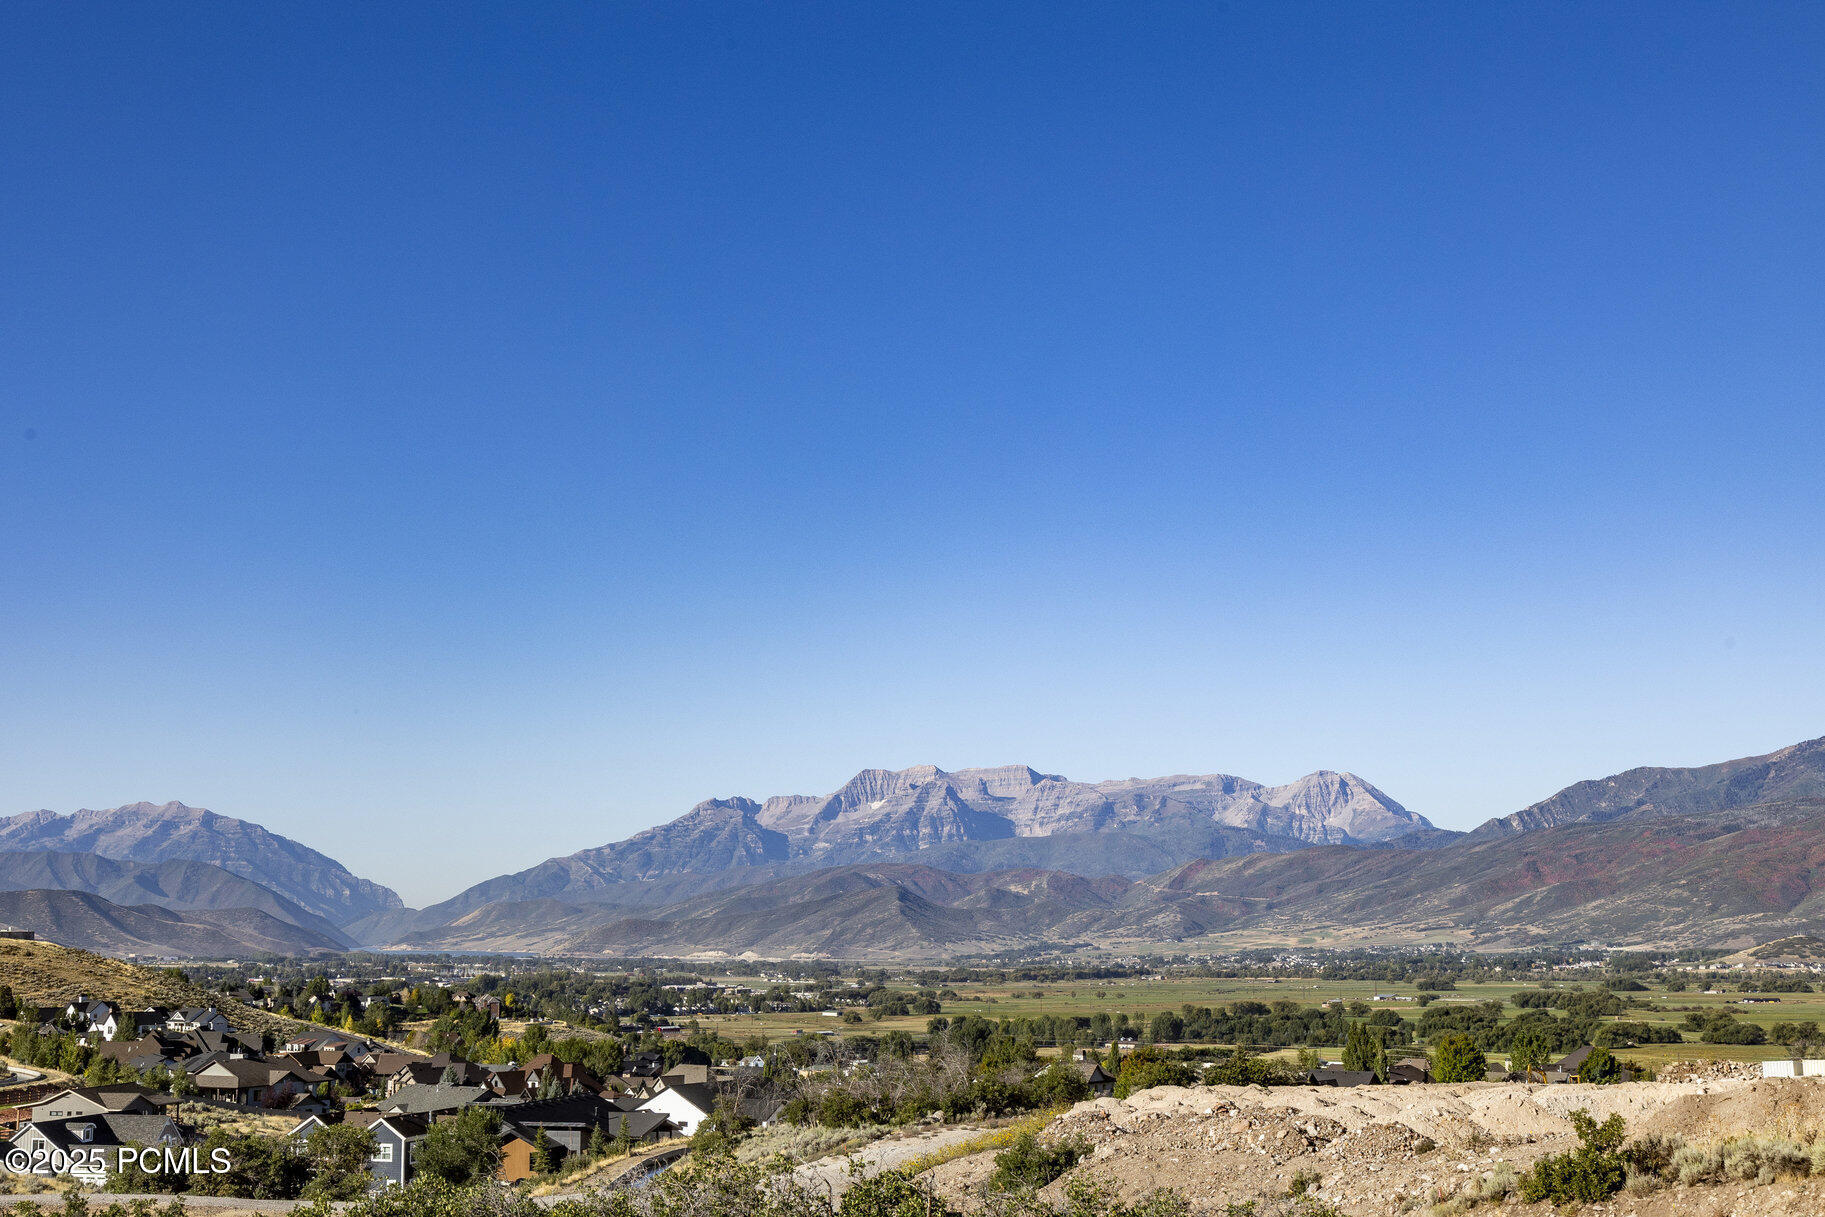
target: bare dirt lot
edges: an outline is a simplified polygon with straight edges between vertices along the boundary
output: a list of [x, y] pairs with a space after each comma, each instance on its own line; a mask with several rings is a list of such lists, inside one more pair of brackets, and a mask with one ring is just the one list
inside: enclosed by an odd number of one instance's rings
[[[1200, 1212], [1220, 1212], [1228, 1202], [1283, 1199], [1299, 1179], [1315, 1195], [1354, 1217], [1426, 1210], [1435, 1201], [1460, 1194], [1470, 1182], [1500, 1173], [1502, 1162], [1523, 1173], [1540, 1157], [1577, 1146], [1569, 1115], [1580, 1107], [1599, 1120], [1620, 1113], [1632, 1137], [1655, 1132], [1699, 1145], [1745, 1131], [1809, 1141], [1825, 1131], [1825, 1081], [1726, 1078], [1692, 1082], [1546, 1086], [1497, 1083], [1349, 1088], [1161, 1087], [1122, 1100], [1102, 1099], [1079, 1104], [1047, 1127], [1044, 1140], [1083, 1140], [1093, 1152], [1075, 1168], [1114, 1186], [1129, 1199], [1163, 1186], [1185, 1194]], [[1643, 1217], [1698, 1217], [1702, 1214], [1825, 1213], [1825, 1180], [1800, 1180], [1753, 1186], [1674, 1188], [1642, 1196], [1620, 1195], [1609, 1205], [1590, 1210]], [[928, 1177], [950, 1197], [966, 1202], [992, 1166], [992, 1155], [982, 1154], [940, 1165]], [[1512, 1199], [1499, 1208], [1506, 1213], [1531, 1211]]]

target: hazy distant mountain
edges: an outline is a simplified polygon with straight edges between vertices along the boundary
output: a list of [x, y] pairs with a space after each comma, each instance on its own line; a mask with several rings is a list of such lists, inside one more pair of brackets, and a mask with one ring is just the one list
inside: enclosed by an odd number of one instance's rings
[[1576, 822], [1606, 822], [1620, 819], [1703, 813], [1784, 801], [1825, 797], [1825, 742], [1825, 738], [1798, 743], [1769, 754], [1694, 768], [1642, 767], [1605, 778], [1579, 782], [1514, 814], [1485, 822], [1472, 834], [1482, 838], [1506, 835]]
[[570, 903], [553, 899], [488, 904], [447, 925], [415, 929], [400, 944], [427, 949], [511, 950], [604, 955], [937, 958], [1069, 942], [1123, 950], [1191, 942], [1228, 934], [1246, 941], [1401, 942], [1451, 940], [1487, 946], [1556, 942], [1736, 946], [1791, 934], [1825, 932], [1825, 799], [1759, 806], [1708, 815], [1565, 825], [1512, 836], [1457, 840], [1431, 850], [1330, 846], [1189, 862], [1139, 880], [1024, 869], [962, 875], [906, 862], [833, 867], [688, 897], [659, 907]]
[[765, 956], [920, 957], [994, 951], [1029, 943], [1085, 909], [1105, 909], [1133, 884], [1124, 878], [1095, 879], [1031, 869], [960, 875], [917, 864], [890, 863], [828, 868], [701, 896], [659, 909], [633, 909], [543, 900], [489, 904], [448, 925], [415, 933], [401, 943], [431, 950], [500, 949], [606, 954], [756, 954]]
[[[762, 868], [741, 881], [855, 863], [911, 859], [967, 870], [1040, 864], [1081, 873], [1142, 875], [1189, 858], [1299, 848], [1318, 843], [1385, 843], [1416, 833], [1432, 844], [1442, 835], [1427, 822], [1355, 775], [1322, 771], [1275, 788], [1224, 774], [1080, 783], [1020, 766], [950, 772], [923, 765], [902, 771], [864, 770], [831, 795], [771, 797], [762, 804], [742, 797], [704, 801], [678, 819], [617, 843], [550, 860], [527, 870], [486, 881], [418, 915], [409, 923], [422, 927], [447, 922], [496, 900], [651, 903], [626, 887], [684, 875], [709, 876], [743, 868]], [[400, 919], [382, 917], [355, 932], [398, 931]]]
[[351, 947], [356, 943], [332, 923], [265, 888], [212, 864], [180, 858], [154, 864], [115, 860], [95, 854], [42, 851], [0, 853], [0, 891], [61, 889], [94, 893], [115, 904], [131, 906], [154, 904], [173, 910], [218, 910], [251, 909], [300, 927], [336, 943]]
[[255, 908], [177, 911], [152, 905], [122, 906], [89, 892], [66, 890], [0, 891], [0, 923], [33, 930], [56, 943], [104, 953], [185, 956], [221, 958], [258, 954], [296, 955], [343, 949], [343, 942], [278, 919]]
[[252, 881], [338, 926], [403, 904], [391, 889], [358, 877], [331, 858], [252, 823], [173, 803], [162, 804], [140, 803], [109, 810], [82, 810], [67, 816], [43, 810], [0, 819], [0, 852], [51, 851], [94, 854], [117, 860], [158, 863], [178, 858], [207, 863]]

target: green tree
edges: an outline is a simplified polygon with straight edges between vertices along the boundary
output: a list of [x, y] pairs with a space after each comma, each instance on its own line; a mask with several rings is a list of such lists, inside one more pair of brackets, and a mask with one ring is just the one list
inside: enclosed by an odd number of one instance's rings
[[1185, 1063], [1168, 1059], [1159, 1050], [1148, 1047], [1138, 1049], [1127, 1056], [1123, 1062], [1115, 1083], [1114, 1094], [1116, 1098], [1124, 1098], [1139, 1091], [1162, 1085], [1191, 1086], [1199, 1081], [1196, 1072]]
[[1487, 1071], [1487, 1062], [1484, 1054], [1469, 1036], [1460, 1032], [1452, 1032], [1441, 1037], [1433, 1046], [1432, 1076], [1439, 1082], [1466, 1082], [1483, 1080]]
[[1379, 1030], [1361, 1021], [1351, 1022], [1347, 1035], [1342, 1061], [1345, 1070], [1372, 1073], [1377, 1079], [1385, 1080], [1387, 1076], [1387, 1062], [1386, 1051]]
[[533, 1144], [530, 1160], [531, 1169], [536, 1173], [547, 1174], [554, 1170], [557, 1164], [555, 1148], [545, 1129], [541, 1127], [537, 1131]]
[[1536, 1027], [1523, 1027], [1515, 1032], [1510, 1041], [1509, 1052], [1510, 1067], [1522, 1074], [1525, 1080], [1532, 1081], [1534, 1074], [1542, 1072], [1549, 1056], [1549, 1049], [1543, 1034]]
[[419, 1146], [414, 1162], [419, 1175], [432, 1177], [457, 1187], [491, 1177], [499, 1165], [499, 1114], [484, 1108], [469, 1107], [454, 1118], [435, 1123]]
[[1604, 1046], [1595, 1046], [1578, 1072], [1580, 1081], [1588, 1083], [1604, 1084], [1622, 1081], [1626, 1073], [1620, 1061]]
[[1077, 1140], [1055, 1145], [1043, 1144], [1032, 1131], [1021, 1133], [1009, 1148], [995, 1156], [995, 1168], [989, 1180], [989, 1187], [998, 1191], [1036, 1190], [1049, 1184], [1073, 1166], [1087, 1151], [1088, 1147]]
[[[205, 1169], [190, 1174], [187, 1191], [194, 1195], [229, 1196], [257, 1199], [294, 1199], [301, 1195], [309, 1177], [309, 1164], [292, 1138], [256, 1135], [238, 1135], [218, 1129], [210, 1132], [199, 1145], [200, 1159]], [[212, 1168], [218, 1160], [225, 1160], [228, 1168], [218, 1172]], [[221, 1159], [216, 1156], [216, 1150], [226, 1151]]]
[[313, 1130], [307, 1140], [305, 1154], [311, 1178], [301, 1193], [307, 1198], [333, 1201], [354, 1199], [364, 1194], [373, 1180], [367, 1164], [376, 1151], [376, 1142], [370, 1129], [348, 1124], [335, 1124]]

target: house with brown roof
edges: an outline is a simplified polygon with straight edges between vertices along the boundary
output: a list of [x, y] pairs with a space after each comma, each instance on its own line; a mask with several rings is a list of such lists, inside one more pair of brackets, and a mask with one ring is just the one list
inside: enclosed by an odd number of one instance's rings
[[290, 1096], [309, 1094], [318, 1085], [327, 1080], [324, 1076], [309, 1074], [285, 1064], [232, 1057], [214, 1062], [195, 1072], [192, 1079], [202, 1095], [246, 1106], [260, 1104]]

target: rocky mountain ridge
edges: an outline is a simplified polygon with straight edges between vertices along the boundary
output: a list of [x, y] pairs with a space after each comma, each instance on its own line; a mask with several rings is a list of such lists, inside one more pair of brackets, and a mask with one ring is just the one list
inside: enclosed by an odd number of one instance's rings
[[[1020, 865], [1060, 851], [1061, 839], [1072, 838], [1089, 869], [1138, 874], [1193, 857], [1294, 849], [1329, 843], [1385, 844], [1416, 833], [1431, 841], [1442, 831], [1354, 774], [1319, 771], [1278, 787], [1220, 774], [1081, 783], [1021, 766], [946, 771], [927, 765], [900, 770], [864, 769], [832, 794], [775, 796], [761, 802], [743, 797], [707, 799], [679, 818], [615, 843], [548, 860], [535, 867], [486, 881], [422, 913], [416, 923], [449, 921], [492, 901], [546, 899], [605, 901], [632, 899], [626, 885], [758, 867], [785, 875], [825, 866], [922, 857], [947, 850], [954, 864]], [[1123, 834], [1107, 857], [1093, 844], [1100, 836]]]

